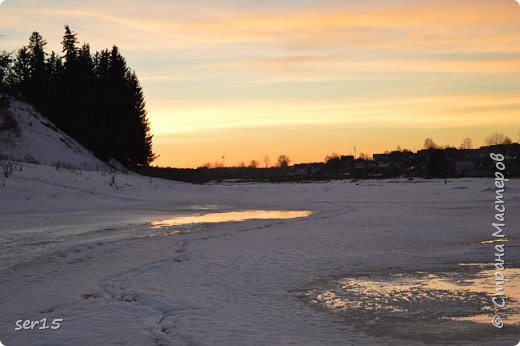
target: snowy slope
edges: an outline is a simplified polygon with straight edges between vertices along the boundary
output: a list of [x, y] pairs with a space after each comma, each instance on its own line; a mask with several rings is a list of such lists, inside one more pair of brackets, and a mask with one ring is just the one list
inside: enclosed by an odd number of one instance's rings
[[[106, 169], [108, 166], [98, 159], [90, 152], [69, 136], [65, 134], [39, 113], [30, 105], [26, 103], [12, 100], [8, 113], [15, 120], [18, 125], [19, 131], [0, 131], [0, 157], [6, 158], [15, 161], [29, 162], [50, 165], [60, 164], [66, 167], [71, 167], [87, 169]], [[5, 115], [0, 115], [0, 128], [2, 128], [5, 121]]]
[[[489, 323], [478, 325], [450, 321], [448, 332], [440, 308], [433, 317], [404, 319], [373, 310], [366, 316], [351, 310], [348, 317], [334, 309], [308, 304], [306, 294], [336, 287], [337, 279], [385, 276], [388, 272], [411, 275], [419, 272], [429, 274], [455, 273], [462, 279], [472, 276], [472, 267], [458, 263], [492, 265], [494, 244], [489, 244], [493, 214], [494, 185], [492, 179], [470, 179], [449, 181], [421, 180], [342, 181], [306, 184], [233, 184], [193, 185], [96, 168], [107, 167], [74, 141], [52, 126], [29, 106], [20, 102], [13, 102], [11, 111], [20, 124], [20, 138], [13, 133], [1, 135], [2, 155], [13, 161], [0, 160], [0, 297], [0, 341], [7, 346], [26, 345], [54, 346], [85, 345], [226, 345], [308, 345], [312, 346], [347, 345], [428, 345], [453, 335], [457, 345], [514, 345], [520, 338], [520, 329], [509, 326], [498, 333]], [[304, 210], [313, 212], [308, 218], [282, 220], [264, 220], [154, 227], [149, 223], [173, 217], [242, 210]], [[513, 180], [507, 185], [508, 225], [519, 225], [520, 180]], [[507, 262], [509, 268], [520, 268], [519, 240], [508, 227]], [[17, 320], [41, 321], [44, 317], [49, 325], [55, 319], [62, 320], [60, 329], [15, 330]], [[520, 287], [520, 275], [512, 278], [506, 292], [512, 295], [514, 287]], [[8, 178], [3, 176], [2, 168], [6, 162], [12, 167]], [[459, 314], [461, 307], [450, 302], [450, 310]], [[432, 332], [428, 336], [416, 336], [417, 330]], [[52, 166], [58, 160], [66, 165]]]

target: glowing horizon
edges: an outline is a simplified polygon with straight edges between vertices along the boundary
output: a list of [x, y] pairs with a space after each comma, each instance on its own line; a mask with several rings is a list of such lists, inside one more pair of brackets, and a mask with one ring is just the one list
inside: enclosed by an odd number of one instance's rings
[[286, 154], [295, 162], [321, 161], [329, 153], [349, 154], [354, 150], [370, 154], [397, 148], [420, 149], [426, 137], [432, 137], [438, 144], [458, 146], [465, 137], [472, 138], [475, 145], [483, 145], [485, 136], [493, 132], [502, 132], [518, 141], [520, 133], [520, 48], [520, 6], [513, 0], [488, 1], [482, 0], [439, 0], [426, 3], [418, 0], [366, 1], [279, 1], [249, 2], [240, 0], [188, 1], [85, 1], [80, 4], [68, 0], [50, 1], [6, 0], [0, 7], [0, 50], [12, 51], [26, 44], [32, 31], [39, 31], [48, 42], [48, 50], [60, 51], [64, 23], [77, 32], [80, 42], [89, 42], [95, 51], [118, 45], [131, 68], [135, 69], [143, 86], [154, 137], [154, 151], [161, 156], [153, 165], [194, 167], [226, 157], [227, 166], [270, 156], [273, 163], [279, 154]]

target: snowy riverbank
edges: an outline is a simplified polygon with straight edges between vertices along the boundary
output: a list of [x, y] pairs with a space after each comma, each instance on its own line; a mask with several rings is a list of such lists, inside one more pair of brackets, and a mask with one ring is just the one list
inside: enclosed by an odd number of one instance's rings
[[[491, 245], [482, 242], [491, 239], [490, 220], [493, 214], [493, 182], [487, 179], [444, 181], [375, 181], [304, 184], [230, 184], [197, 186], [124, 174], [90, 171], [69, 171], [49, 166], [23, 164], [22, 170], [16, 169], [1, 190], [0, 205], [1, 231], [0, 252], [1, 263], [0, 340], [6, 345], [386, 345], [415, 345], [436, 341], [443, 332], [441, 323], [436, 329], [434, 318], [423, 325], [437, 330], [421, 340], [405, 332], [396, 333], [391, 323], [376, 324], [377, 311], [372, 317], [360, 316], [357, 321], [308, 303], [303, 292], [327, 286], [334, 278], [400, 272], [407, 273], [453, 270], [461, 263], [491, 263], [494, 259]], [[147, 222], [176, 216], [251, 209], [264, 210], [305, 210], [313, 212], [309, 217], [283, 220], [260, 220], [153, 228]], [[497, 332], [489, 323], [469, 328], [467, 322], [456, 325], [457, 345], [513, 345], [519, 340], [518, 330], [507, 327]], [[520, 199], [520, 181], [512, 181], [506, 196], [511, 208], [507, 218], [510, 225], [520, 225], [520, 214], [516, 212]], [[15, 330], [17, 320], [42, 320], [63, 319], [59, 330]], [[520, 255], [515, 250], [519, 244], [512, 227], [508, 230], [511, 241], [507, 245], [507, 264], [520, 265]]]

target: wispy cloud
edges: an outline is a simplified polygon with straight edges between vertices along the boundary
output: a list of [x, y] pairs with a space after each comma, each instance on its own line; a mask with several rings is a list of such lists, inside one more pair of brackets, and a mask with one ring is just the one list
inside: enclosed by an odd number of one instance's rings
[[[320, 124], [358, 126], [369, 125], [383, 128], [488, 126], [497, 121], [503, 126], [520, 127], [520, 118], [515, 94], [520, 86], [520, 11], [515, 1], [459, 0], [424, 1], [420, 0], [359, 1], [349, 0], [268, 1], [216, 0], [95, 1], [49, 0], [38, 1], [18, 0], [5, 2], [0, 9], [0, 32], [6, 35], [0, 42], [2, 48], [11, 50], [24, 44], [33, 30], [38, 30], [48, 39], [50, 49], [59, 50], [64, 23], [79, 32], [80, 40], [90, 42], [95, 50], [118, 44], [145, 86], [154, 131], [163, 137], [170, 133], [196, 136], [197, 131], [254, 127], [274, 127], [301, 124], [316, 126]], [[321, 139], [328, 141], [325, 132]]]

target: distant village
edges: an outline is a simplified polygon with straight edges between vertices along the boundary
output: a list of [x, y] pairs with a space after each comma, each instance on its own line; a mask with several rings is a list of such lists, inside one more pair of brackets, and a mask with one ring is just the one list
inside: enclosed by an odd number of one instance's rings
[[302, 163], [290, 165], [288, 157], [281, 155], [276, 166], [272, 167], [258, 167], [257, 163], [247, 166], [243, 164], [237, 167], [226, 167], [220, 166], [212, 167], [208, 165], [194, 169], [149, 167], [138, 170], [141, 174], [158, 177], [195, 183], [203, 183], [225, 181], [230, 182], [234, 181], [293, 182], [318, 181], [345, 179], [369, 179], [412, 178], [416, 177], [429, 178], [489, 177], [494, 174], [494, 163], [490, 157], [491, 153], [499, 153], [505, 156], [506, 175], [510, 177], [520, 177], [520, 143], [508, 143], [484, 146], [477, 149], [448, 147], [440, 148], [434, 146], [414, 152], [407, 150], [398, 150], [382, 153], [373, 154], [372, 159], [363, 154], [358, 157], [351, 155], [334, 155], [327, 156], [324, 162]]
[[404, 177], [441, 178], [474, 177], [483, 177], [492, 176], [495, 171], [494, 163], [490, 157], [491, 153], [499, 153], [505, 155], [506, 172], [509, 177], [520, 177], [520, 143], [485, 146], [477, 149], [437, 148], [422, 149], [414, 153], [408, 150], [387, 152], [373, 155], [372, 159], [355, 158], [351, 154], [332, 158], [323, 163], [307, 164], [298, 164], [293, 166], [293, 175], [315, 176], [324, 179], [368, 179]]

